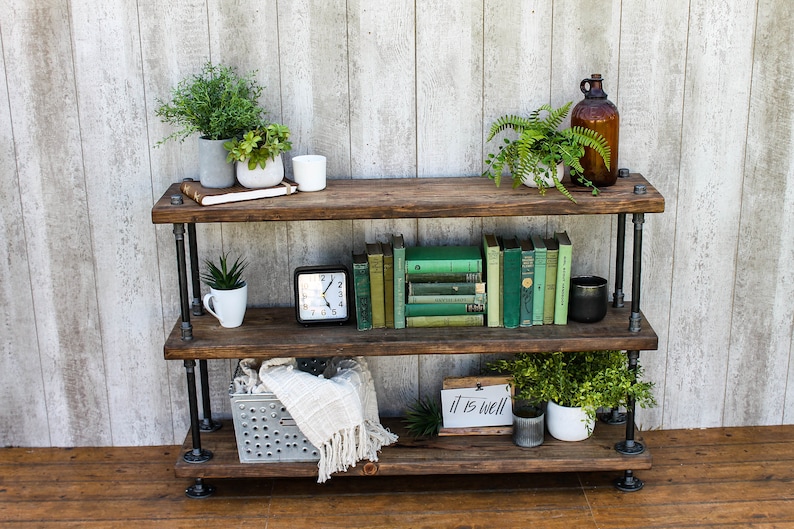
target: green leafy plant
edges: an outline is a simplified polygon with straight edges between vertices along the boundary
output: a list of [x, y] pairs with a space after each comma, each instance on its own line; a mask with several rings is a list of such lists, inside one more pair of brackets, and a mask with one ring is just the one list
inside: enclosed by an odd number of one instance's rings
[[491, 141], [496, 135], [508, 129], [517, 133], [518, 137], [514, 139], [504, 138], [504, 143], [496, 154], [490, 153], [485, 161], [487, 168], [482, 175], [494, 180], [497, 188], [506, 169], [512, 174], [514, 188], [527, 180], [533, 180], [537, 185], [541, 195], [545, 194], [549, 180], [553, 181], [555, 188], [572, 201], [577, 202], [558, 178], [556, 168], [558, 164], [562, 163], [570, 168], [571, 177], [592, 190], [593, 195], [598, 195], [598, 190], [591, 181], [583, 176], [584, 170], [580, 161], [585, 152], [585, 147], [591, 148], [603, 158], [607, 170], [610, 165], [611, 150], [605, 139], [600, 133], [578, 125], [559, 131], [559, 127], [569, 112], [572, 102], [568, 103], [556, 109], [548, 105], [543, 105], [526, 117], [511, 115], [502, 116], [492, 124], [487, 141]]
[[154, 113], [164, 122], [181, 128], [160, 141], [157, 146], [173, 138], [182, 141], [187, 137], [197, 132], [204, 138], [215, 140], [235, 137], [247, 130], [255, 127], [260, 123], [266, 111], [257, 104], [263, 89], [253, 78], [254, 72], [240, 77], [232, 67], [211, 64], [207, 62], [201, 72], [183, 80], [172, 90], [170, 103], [158, 100], [159, 106]]
[[438, 400], [427, 397], [424, 399], [417, 399], [413, 404], [408, 407], [403, 421], [409, 434], [415, 437], [426, 437], [437, 436], [443, 423], [443, 417]]
[[565, 353], [559, 352], [517, 354], [513, 359], [491, 362], [489, 367], [503, 373], [508, 373], [512, 376], [516, 393], [515, 398], [538, 402], [551, 401], [566, 407], [582, 407], [589, 418], [594, 418], [598, 408], [615, 408], [626, 405], [630, 396], [641, 407], [653, 407], [656, 403], [653, 393], [654, 383], [640, 380], [643, 374], [642, 368], [638, 365], [635, 374], [630, 371], [625, 353], [615, 350]]
[[223, 144], [228, 151], [227, 162], [247, 162], [248, 168], [252, 170], [258, 165], [264, 168], [268, 160], [274, 160], [276, 156], [283, 152], [291, 150], [292, 146], [289, 140], [290, 131], [287, 126], [275, 123], [271, 123], [248, 131], [240, 138], [233, 139]]
[[223, 253], [219, 258], [219, 262], [217, 265], [213, 262], [207, 259], [204, 261], [207, 268], [205, 272], [200, 275], [206, 285], [217, 290], [233, 290], [244, 286], [245, 282], [242, 278], [242, 273], [247, 266], [247, 262], [238, 257], [230, 268], [227, 263], [227, 254]]

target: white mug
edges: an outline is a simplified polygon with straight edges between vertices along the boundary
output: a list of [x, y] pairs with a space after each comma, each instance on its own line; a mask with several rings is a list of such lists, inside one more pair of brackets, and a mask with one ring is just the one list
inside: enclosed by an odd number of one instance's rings
[[203, 304], [206, 310], [218, 319], [222, 327], [229, 328], [239, 327], [242, 323], [246, 309], [247, 301], [247, 283], [240, 288], [233, 290], [218, 290], [211, 288], [209, 293], [204, 296], [203, 300]]
[[318, 191], [326, 188], [326, 157], [319, 155], [300, 155], [292, 158], [293, 174], [293, 178], [298, 186], [298, 191], [305, 192]]

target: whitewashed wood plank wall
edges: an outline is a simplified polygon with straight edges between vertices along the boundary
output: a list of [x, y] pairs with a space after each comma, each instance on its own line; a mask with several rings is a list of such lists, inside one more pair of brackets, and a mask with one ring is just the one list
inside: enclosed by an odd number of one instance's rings
[[[196, 72], [207, 59], [257, 73], [271, 119], [289, 124], [294, 133], [294, 155], [315, 152], [328, 155], [331, 178], [477, 175], [489, 148], [484, 142], [489, 124], [497, 115], [580, 99], [579, 81], [594, 72], [605, 75], [605, 88], [622, 113], [619, 165], [643, 173], [666, 196], [666, 213], [646, 216], [643, 309], [660, 336], [660, 350], [640, 356], [649, 377], [657, 383], [658, 407], [639, 414], [643, 428], [671, 428], [793, 423], [794, 419], [794, 164], [790, 153], [794, 123], [794, 8], [789, 0], [588, 1], [574, 0], [264, 0], [256, 2], [193, 0], [118, 2], [51, 0], [4, 0], [0, 5], [0, 225], [6, 270], [0, 291], [0, 446], [144, 445], [182, 442], [187, 425], [183, 367], [162, 359], [162, 342], [179, 313], [171, 227], [151, 225], [150, 208], [168, 184], [196, 174], [196, 141], [152, 147], [171, 131], [154, 116], [154, 109], [180, 79]], [[520, 218], [277, 223], [270, 225], [199, 226], [202, 255], [244, 251], [251, 260], [252, 303], [259, 305], [289, 305], [293, 267], [346, 258], [366, 242], [401, 231], [409, 244], [477, 242], [483, 230], [519, 234], [569, 229], [579, 250], [573, 271], [612, 274], [614, 219]], [[442, 376], [475, 372], [485, 360], [464, 355], [441, 358], [400, 357], [371, 360], [383, 413], [396, 415], [417, 395], [438, 390]], [[211, 361], [212, 398], [218, 414], [229, 412], [226, 391], [232, 363]]]

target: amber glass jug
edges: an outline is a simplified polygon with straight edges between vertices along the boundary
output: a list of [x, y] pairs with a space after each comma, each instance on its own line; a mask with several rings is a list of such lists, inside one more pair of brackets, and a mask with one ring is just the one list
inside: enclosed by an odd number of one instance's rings
[[[619, 121], [619, 115], [617, 107], [607, 99], [607, 94], [603, 91], [601, 74], [592, 74], [591, 78], [581, 80], [580, 88], [584, 95], [584, 99], [575, 106], [571, 114], [571, 126], [582, 126], [596, 131], [603, 135], [611, 149], [610, 168], [606, 167], [600, 155], [587, 146], [585, 152], [581, 160], [584, 171], [583, 176], [593, 182], [596, 187], [604, 187], [614, 185], [618, 177]], [[574, 181], [578, 185], [584, 185]]]

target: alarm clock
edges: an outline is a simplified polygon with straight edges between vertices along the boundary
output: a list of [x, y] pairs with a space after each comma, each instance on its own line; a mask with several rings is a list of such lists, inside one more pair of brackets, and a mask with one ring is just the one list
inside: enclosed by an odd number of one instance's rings
[[344, 265], [318, 265], [297, 267], [294, 271], [294, 298], [297, 323], [307, 326], [315, 324], [335, 323], [340, 324], [347, 322], [351, 317], [350, 286], [350, 278], [348, 270]]

